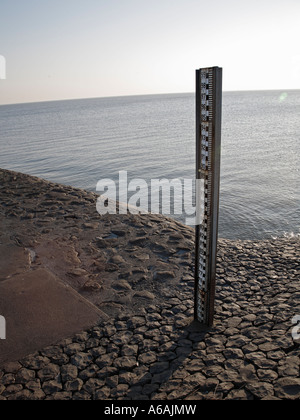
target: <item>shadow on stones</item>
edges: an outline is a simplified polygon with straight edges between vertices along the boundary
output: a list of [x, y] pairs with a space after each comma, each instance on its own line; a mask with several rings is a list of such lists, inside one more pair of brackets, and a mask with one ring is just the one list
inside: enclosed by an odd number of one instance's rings
[[[134, 400], [149, 399], [153, 400], [158, 399], [165, 399], [167, 393], [169, 400], [173, 399], [184, 398], [196, 391], [198, 385], [191, 380], [183, 387], [183, 380], [199, 373], [201, 366], [197, 357], [193, 358], [192, 353], [202, 349], [202, 345], [207, 335], [211, 330], [202, 326], [196, 321], [192, 321], [185, 327], [174, 327], [171, 340], [165, 343], [161, 343], [161, 345], [157, 352], [157, 360], [153, 363], [148, 364], [148, 370], [130, 389], [126, 397]], [[147, 361], [147, 354], [151, 359], [151, 351], [145, 351], [140, 354], [144, 356], [145, 363]]]

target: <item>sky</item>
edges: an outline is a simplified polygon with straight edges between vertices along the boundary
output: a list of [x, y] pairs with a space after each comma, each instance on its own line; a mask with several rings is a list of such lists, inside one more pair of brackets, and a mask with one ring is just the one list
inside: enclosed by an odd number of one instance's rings
[[300, 0], [83, 0], [0, 0], [0, 104], [47, 101], [54, 100], [113, 96], [167, 93], [193, 92], [195, 88], [195, 70], [204, 67], [218, 66], [223, 68], [223, 90], [228, 91], [243, 90], [300, 89]]

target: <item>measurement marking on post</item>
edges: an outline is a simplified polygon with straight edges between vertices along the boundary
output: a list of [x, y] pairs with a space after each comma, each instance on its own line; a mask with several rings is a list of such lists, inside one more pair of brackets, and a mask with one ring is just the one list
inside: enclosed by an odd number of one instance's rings
[[195, 273], [195, 319], [206, 326], [213, 326], [216, 277], [216, 265], [218, 230], [220, 175], [221, 129], [222, 99], [222, 69], [218, 67], [213, 67], [196, 70], [196, 174], [197, 214], [201, 216], [200, 222], [196, 227], [196, 250]]

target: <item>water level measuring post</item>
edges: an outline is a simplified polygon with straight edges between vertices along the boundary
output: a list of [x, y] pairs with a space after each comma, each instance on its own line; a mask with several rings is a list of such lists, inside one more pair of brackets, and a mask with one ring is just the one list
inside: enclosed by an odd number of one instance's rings
[[213, 326], [214, 317], [216, 278], [216, 268], [218, 233], [220, 174], [221, 136], [222, 106], [222, 69], [218, 67], [212, 67], [196, 70], [196, 193], [197, 224], [196, 229], [195, 266], [195, 320], [206, 326]]

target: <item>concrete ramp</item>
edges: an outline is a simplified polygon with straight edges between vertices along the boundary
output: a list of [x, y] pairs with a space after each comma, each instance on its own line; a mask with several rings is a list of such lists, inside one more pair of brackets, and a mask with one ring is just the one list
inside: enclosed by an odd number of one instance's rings
[[0, 315], [6, 319], [6, 340], [0, 340], [0, 365], [6, 362], [19, 360], [36, 351], [69, 337], [91, 326], [95, 325], [98, 321], [107, 317], [104, 313], [73, 290], [64, 284], [50, 272], [45, 269], [39, 269], [19, 274], [0, 282]]
[[30, 256], [29, 251], [21, 247], [11, 243], [4, 245], [0, 243], [0, 281], [4, 280], [13, 276], [17, 274], [23, 273], [25, 271], [29, 270], [30, 266]]

